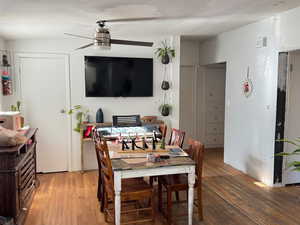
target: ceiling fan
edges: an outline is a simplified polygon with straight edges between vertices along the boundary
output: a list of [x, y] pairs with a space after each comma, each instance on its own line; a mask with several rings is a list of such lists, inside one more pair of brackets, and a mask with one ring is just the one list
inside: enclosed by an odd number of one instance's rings
[[109, 49], [111, 45], [111, 44], [128, 45], [151, 47], [153, 46], [153, 42], [149, 42], [135, 41], [125, 40], [111, 39], [110, 33], [108, 28], [104, 27], [107, 22], [124, 22], [137, 21], [141, 21], [158, 20], [163, 18], [157, 17], [148, 17], [146, 18], [136, 18], [120, 19], [104, 20], [100, 20], [96, 22], [98, 25], [94, 37], [89, 37], [78, 35], [67, 33], [64, 34], [67, 35], [80, 38], [81, 38], [93, 40], [93, 42], [75, 49], [76, 50], [87, 48], [91, 46], [93, 46], [105, 49]]

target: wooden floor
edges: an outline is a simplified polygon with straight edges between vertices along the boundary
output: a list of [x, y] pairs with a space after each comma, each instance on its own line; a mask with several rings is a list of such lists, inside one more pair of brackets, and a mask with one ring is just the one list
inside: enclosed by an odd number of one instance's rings
[[[273, 225], [277, 224], [288, 225], [300, 225], [300, 187], [269, 188], [262, 185], [251, 178], [223, 163], [223, 155], [221, 150], [208, 150], [205, 155], [204, 174], [203, 192], [204, 222], [197, 222], [197, 214], [194, 215], [194, 224], [217, 225]], [[93, 171], [82, 174], [78, 172], [74, 173], [58, 173], [54, 174], [40, 175], [40, 186], [36, 194], [25, 225], [106, 225], [103, 216], [99, 211], [99, 207], [96, 196], [97, 173]], [[175, 220], [177, 225], [187, 225], [187, 216], [181, 216]], [[186, 204], [176, 205], [175, 211], [179, 214], [186, 212]], [[159, 212], [157, 212], [156, 221], [156, 225], [166, 224]]]

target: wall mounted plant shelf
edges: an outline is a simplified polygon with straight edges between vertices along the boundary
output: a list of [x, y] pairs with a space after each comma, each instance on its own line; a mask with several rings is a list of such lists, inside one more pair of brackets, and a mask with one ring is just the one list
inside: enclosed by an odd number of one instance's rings
[[2, 88], [2, 92], [4, 96], [11, 95], [13, 94], [12, 75], [11, 56], [10, 52], [6, 50], [0, 50], [1, 64], [0, 63], [1, 70]]

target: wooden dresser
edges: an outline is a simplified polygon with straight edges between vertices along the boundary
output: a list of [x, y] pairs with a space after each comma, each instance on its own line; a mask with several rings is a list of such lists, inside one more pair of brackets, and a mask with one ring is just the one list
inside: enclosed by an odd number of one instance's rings
[[15, 224], [19, 225], [23, 224], [25, 218], [28, 210], [30, 206], [36, 186], [36, 135], [37, 129], [29, 129], [25, 134], [28, 140], [25, 144], [20, 145], [13, 147], [0, 147], [0, 216], [9, 217], [13, 217]]

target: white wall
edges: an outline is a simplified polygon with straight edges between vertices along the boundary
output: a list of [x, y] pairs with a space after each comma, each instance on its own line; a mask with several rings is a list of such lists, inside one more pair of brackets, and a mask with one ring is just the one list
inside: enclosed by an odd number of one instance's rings
[[5, 44], [5, 40], [4, 39], [0, 37], [0, 48], [1, 50], [5, 50], [5, 46], [6, 48]]
[[[225, 162], [245, 172], [269, 185], [273, 185], [274, 155], [274, 143], [277, 89], [278, 55], [279, 51], [287, 51], [300, 49], [300, 34], [298, 21], [300, 20], [300, 8], [296, 8], [260, 22], [254, 23], [232, 31], [221, 34], [214, 38], [203, 43], [200, 47], [200, 61], [202, 65], [207, 64], [226, 61], [227, 64], [225, 130]], [[241, 83], [245, 78], [248, 65], [250, 68], [250, 76], [253, 81], [254, 86], [253, 95], [248, 99], [243, 96]], [[259, 37], [268, 37], [268, 46], [265, 48], [256, 48], [256, 42]]]
[[199, 42], [196, 40], [187, 40], [181, 39], [180, 52], [180, 65], [183, 66], [195, 66], [199, 65]]
[[199, 68], [199, 42], [195, 40], [181, 40], [180, 49], [180, 111], [180, 129], [186, 131], [185, 145], [187, 142], [188, 138], [194, 138], [199, 140], [203, 140], [199, 136], [199, 127], [197, 121], [202, 119], [199, 114], [198, 107], [198, 89], [197, 84], [200, 76], [198, 68]]
[[[277, 69], [278, 57], [276, 52], [278, 20], [274, 17], [257, 23], [248, 25], [232, 31], [224, 33], [204, 43], [200, 47], [200, 61], [202, 65], [223, 62], [227, 62], [226, 84], [225, 129], [225, 150], [224, 158], [225, 162], [269, 185], [273, 185], [273, 164], [275, 124], [276, 112], [277, 78]], [[250, 74], [254, 87], [252, 96], [247, 98], [243, 95], [242, 88], [242, 81], [245, 80], [247, 73], [247, 67], [250, 67]], [[264, 48], [256, 48], [256, 42], [259, 37], [268, 37], [268, 46]]]
[[[81, 40], [71, 39], [51, 40], [20, 40], [8, 42], [9, 47], [15, 54], [20, 53], [46, 53], [65, 54], [69, 56], [70, 60], [70, 70], [71, 104], [74, 105], [80, 104], [90, 109], [92, 118], [94, 121], [97, 109], [101, 107], [104, 113], [104, 120], [108, 122], [114, 114], [125, 114], [160, 115], [158, 110], [159, 106], [162, 102], [162, 92], [160, 88], [160, 82], [162, 81], [163, 67], [153, 54], [154, 50], [160, 43], [161, 39], [154, 40], [154, 48], [127, 46], [113, 46], [110, 51], [89, 50], [77, 51], [72, 50], [86, 43]], [[85, 81], [84, 80], [84, 55], [118, 56], [123, 57], [154, 57], [154, 97], [144, 98], [86, 98], [84, 90]], [[172, 87], [171, 92], [171, 104], [174, 105], [172, 115], [163, 119], [172, 126], [179, 127], [179, 65], [180, 51], [179, 53], [180, 44], [179, 37], [167, 37], [168, 41], [175, 47], [177, 55], [169, 69]], [[79, 135], [72, 131], [72, 170], [80, 170], [80, 152]], [[92, 145], [87, 143], [85, 155], [86, 163], [88, 169], [96, 168], [96, 162], [94, 152]], [[11, 97], [4, 97], [4, 109], [8, 109], [11, 104], [21, 97], [17, 87], [16, 93]], [[20, 85], [18, 79], [16, 87]]]
[[279, 48], [278, 46], [279, 51], [287, 51], [296, 50], [300, 49], [300, 31], [299, 27], [300, 13], [300, 7], [288, 11], [278, 15], [278, 29], [277, 36], [279, 40], [278, 42]]

